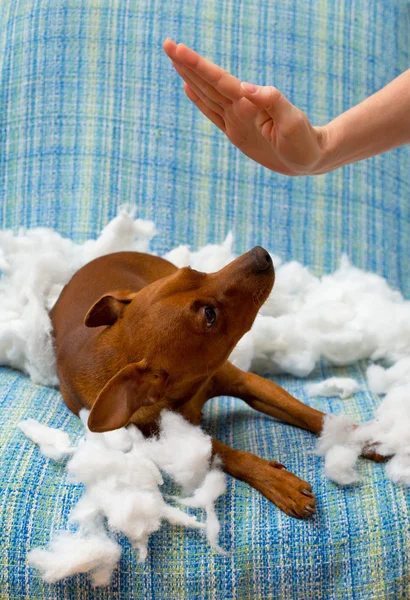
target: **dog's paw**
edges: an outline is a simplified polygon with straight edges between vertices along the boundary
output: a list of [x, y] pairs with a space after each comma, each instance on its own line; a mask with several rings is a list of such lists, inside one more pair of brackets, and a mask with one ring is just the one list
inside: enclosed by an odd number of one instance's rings
[[360, 455], [365, 458], [373, 461], [379, 463], [385, 462], [391, 458], [391, 456], [386, 456], [382, 455], [377, 452], [379, 444], [375, 443], [371, 444], [365, 445]]
[[310, 484], [302, 480], [295, 475], [289, 472], [279, 463], [263, 461], [251, 476], [249, 480], [250, 484], [261, 492], [265, 497], [276, 505], [286, 514], [295, 518], [302, 519], [310, 517], [314, 513], [315, 507], [315, 498]]

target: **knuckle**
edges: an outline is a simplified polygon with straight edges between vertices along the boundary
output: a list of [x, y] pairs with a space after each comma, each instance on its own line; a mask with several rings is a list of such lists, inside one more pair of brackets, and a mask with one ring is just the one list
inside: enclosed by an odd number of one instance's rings
[[273, 86], [268, 86], [269, 98], [270, 101], [273, 106], [278, 104], [281, 99], [284, 98], [283, 94], [278, 89]]
[[221, 71], [213, 78], [212, 85], [216, 87], [221, 81], [224, 76], [225, 76], [226, 72], [222, 71]]

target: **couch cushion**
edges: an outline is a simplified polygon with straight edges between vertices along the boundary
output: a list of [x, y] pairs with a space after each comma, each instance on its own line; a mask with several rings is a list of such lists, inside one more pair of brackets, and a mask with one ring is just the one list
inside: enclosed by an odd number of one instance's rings
[[[120, 537], [123, 554], [110, 587], [94, 590], [85, 576], [79, 575], [53, 585], [43, 583], [37, 572], [27, 565], [26, 554], [31, 548], [47, 544], [55, 530], [66, 528], [69, 513], [80, 496], [82, 488], [69, 482], [63, 467], [44, 457], [16, 426], [21, 419], [34, 418], [53, 427], [64, 428], [74, 440], [81, 432], [80, 422], [64, 405], [58, 391], [32, 385], [25, 377], [9, 369], [2, 369], [0, 378], [1, 426], [0, 530], [1, 548], [2, 598], [114, 598], [118, 599], [141, 598], [168, 600], [202, 598], [218, 600], [228, 598], [263, 600], [267, 599], [370, 598], [405, 598], [408, 591], [408, 567], [410, 512], [410, 497], [407, 489], [392, 484], [381, 465], [362, 460], [359, 466], [361, 483], [348, 488], [340, 488], [324, 477], [323, 459], [313, 454], [315, 439], [312, 434], [272, 420], [254, 411], [238, 400], [220, 398], [210, 401], [205, 408], [204, 426], [215, 437], [237, 448], [253, 452], [264, 458], [279, 460], [300, 477], [310, 482], [317, 496], [317, 510], [313, 519], [300, 521], [287, 517], [255, 490], [228, 476], [228, 491], [218, 502], [217, 510], [222, 526], [220, 542], [230, 553], [226, 558], [211, 551], [198, 531], [165, 525], [150, 538], [148, 557], [145, 564], [138, 564], [135, 552], [125, 538]], [[368, 419], [376, 401], [366, 389], [348, 400], [306, 398], [305, 382], [286, 376], [274, 379], [301, 399], [321, 410], [337, 412], [347, 411], [358, 421]], [[322, 365], [308, 380], [313, 381], [329, 375], [353, 376], [364, 386], [364, 363], [349, 368], [329, 369]]]
[[[341, 253], [346, 251], [356, 265], [378, 272], [410, 296], [410, 261], [409, 147], [319, 177], [289, 178], [269, 172], [244, 157], [191, 106], [160, 45], [167, 35], [185, 42], [245, 80], [276, 85], [318, 125], [325, 122], [389, 82], [409, 65], [409, 1], [351, 3], [251, 0], [157, 2], [153, 0], [133, 2], [66, 0], [3, 0], [0, 9], [0, 227], [50, 226], [78, 241], [96, 235], [125, 201], [137, 204], [139, 216], [155, 219], [159, 232], [153, 248], [162, 252], [182, 242], [197, 247], [208, 241], [220, 242], [229, 229], [234, 229], [238, 253], [260, 242], [285, 260], [296, 259], [320, 274], [335, 268]], [[315, 518], [304, 523], [289, 519], [248, 486], [230, 479], [228, 491], [217, 506], [223, 524], [221, 544], [231, 551], [226, 559], [209, 551], [197, 533], [166, 526], [153, 537], [147, 562], [139, 566], [128, 542], [110, 589], [92, 591], [82, 575], [49, 587], [25, 563], [28, 549], [48, 542], [52, 531], [66, 526], [67, 517], [82, 489], [69, 484], [61, 469], [40, 455], [15, 426], [23, 418], [31, 417], [78, 434], [79, 422], [65, 408], [57, 391], [39, 387], [17, 372], [3, 368], [0, 379], [1, 485], [1, 598], [162, 598], [314, 599], [403, 598], [408, 597], [409, 491], [390, 483], [381, 466], [362, 461], [362, 484], [346, 489], [339, 488], [324, 477], [322, 459], [308, 453], [314, 447], [314, 436], [256, 414], [236, 400], [218, 399], [209, 404], [204, 425], [224, 442], [282, 461], [299, 476], [311, 482], [319, 500]], [[359, 421], [369, 418], [377, 401], [367, 390], [346, 401], [307, 400], [323, 410], [346, 411]], [[277, 379], [299, 398], [305, 399], [304, 382], [287, 377]], [[364, 364], [341, 370], [363, 381]], [[322, 366], [312, 377], [320, 378], [335, 372]]]
[[163, 252], [180, 243], [189, 243], [196, 247], [210, 241], [220, 242], [232, 227], [239, 253], [259, 242], [287, 260], [291, 258], [312, 266], [317, 273], [334, 269], [343, 251], [359, 266], [379, 272], [410, 295], [410, 217], [409, 148], [404, 148], [324, 176], [291, 178], [272, 173], [243, 156], [187, 101], [180, 82], [161, 46], [167, 35], [188, 44], [243, 79], [275, 85], [309, 116], [314, 124], [323, 124], [391, 81], [409, 66], [409, 19], [408, 0], [392, 2], [309, 2], [293, 0], [212, 0], [161, 2], [150, 0], [131, 2], [63, 0], [4, 0], [0, 17], [0, 227], [48, 225], [78, 240], [98, 233], [124, 202], [136, 203], [140, 216], [154, 219], [160, 232], [155, 247]]

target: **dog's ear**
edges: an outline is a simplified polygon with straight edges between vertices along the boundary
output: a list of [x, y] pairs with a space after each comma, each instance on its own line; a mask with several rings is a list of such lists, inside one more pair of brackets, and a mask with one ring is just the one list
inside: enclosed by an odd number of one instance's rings
[[140, 407], [152, 405], [161, 399], [165, 392], [168, 378], [168, 374], [162, 370], [154, 370], [147, 366], [145, 361], [129, 364], [109, 380], [98, 396], [91, 410], [88, 420], [88, 428], [94, 432], [104, 432], [127, 426], [132, 416]]
[[136, 294], [125, 291], [117, 291], [103, 296], [90, 308], [85, 317], [84, 324], [88, 327], [97, 327], [107, 325], [111, 325], [115, 323], [128, 304], [133, 300]]

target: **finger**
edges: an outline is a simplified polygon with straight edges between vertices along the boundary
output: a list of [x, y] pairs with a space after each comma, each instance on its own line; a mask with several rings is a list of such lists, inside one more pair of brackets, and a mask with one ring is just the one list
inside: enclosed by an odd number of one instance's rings
[[173, 66], [177, 72], [188, 85], [189, 87], [200, 99], [205, 104], [214, 112], [222, 116], [223, 112], [224, 112], [221, 106], [208, 97], [203, 92], [190, 77], [185, 69], [177, 64], [173, 62]]
[[[214, 88], [180, 61], [178, 59], [176, 53], [177, 46], [175, 42], [169, 38], [167, 38], [163, 45], [164, 50], [172, 61], [174, 66], [179, 74], [202, 99], [202, 97], [197, 90], [201, 90], [204, 97], [208, 97], [212, 100], [222, 105], [227, 102], [231, 102], [230, 100], [223, 96]], [[184, 74], [181, 73], [183, 69]], [[179, 69], [175, 66], [178, 65]]]
[[224, 121], [221, 116], [210, 109], [195, 93], [189, 86], [186, 82], [184, 85], [184, 89], [187, 96], [207, 118], [212, 122], [220, 129], [225, 133], [225, 125]]
[[176, 60], [176, 50], [177, 46], [175, 42], [171, 39], [167, 37], [163, 44], [163, 48], [166, 53], [171, 60]]
[[245, 97], [258, 107], [264, 109], [273, 119], [275, 123], [281, 121], [285, 122], [290, 118], [299, 115], [301, 111], [294, 106], [278, 89], [272, 86], [256, 86], [243, 81], [240, 86], [244, 91]]
[[[180, 62], [175, 62], [173, 62], [175, 69], [177, 64], [180, 70], [178, 71], [181, 76], [195, 90], [199, 90], [202, 92], [203, 96], [208, 98], [221, 106], [223, 106], [227, 104], [231, 105], [232, 101], [221, 94], [212, 86], [199, 76], [193, 71]], [[180, 71], [183, 71], [184, 75], [182, 75]]]
[[240, 99], [244, 96], [244, 92], [240, 84], [240, 80], [226, 72], [221, 68], [210, 61], [202, 57], [194, 51], [183, 44], [178, 44], [176, 50], [176, 55], [178, 60], [217, 90], [223, 96], [232, 100]]

